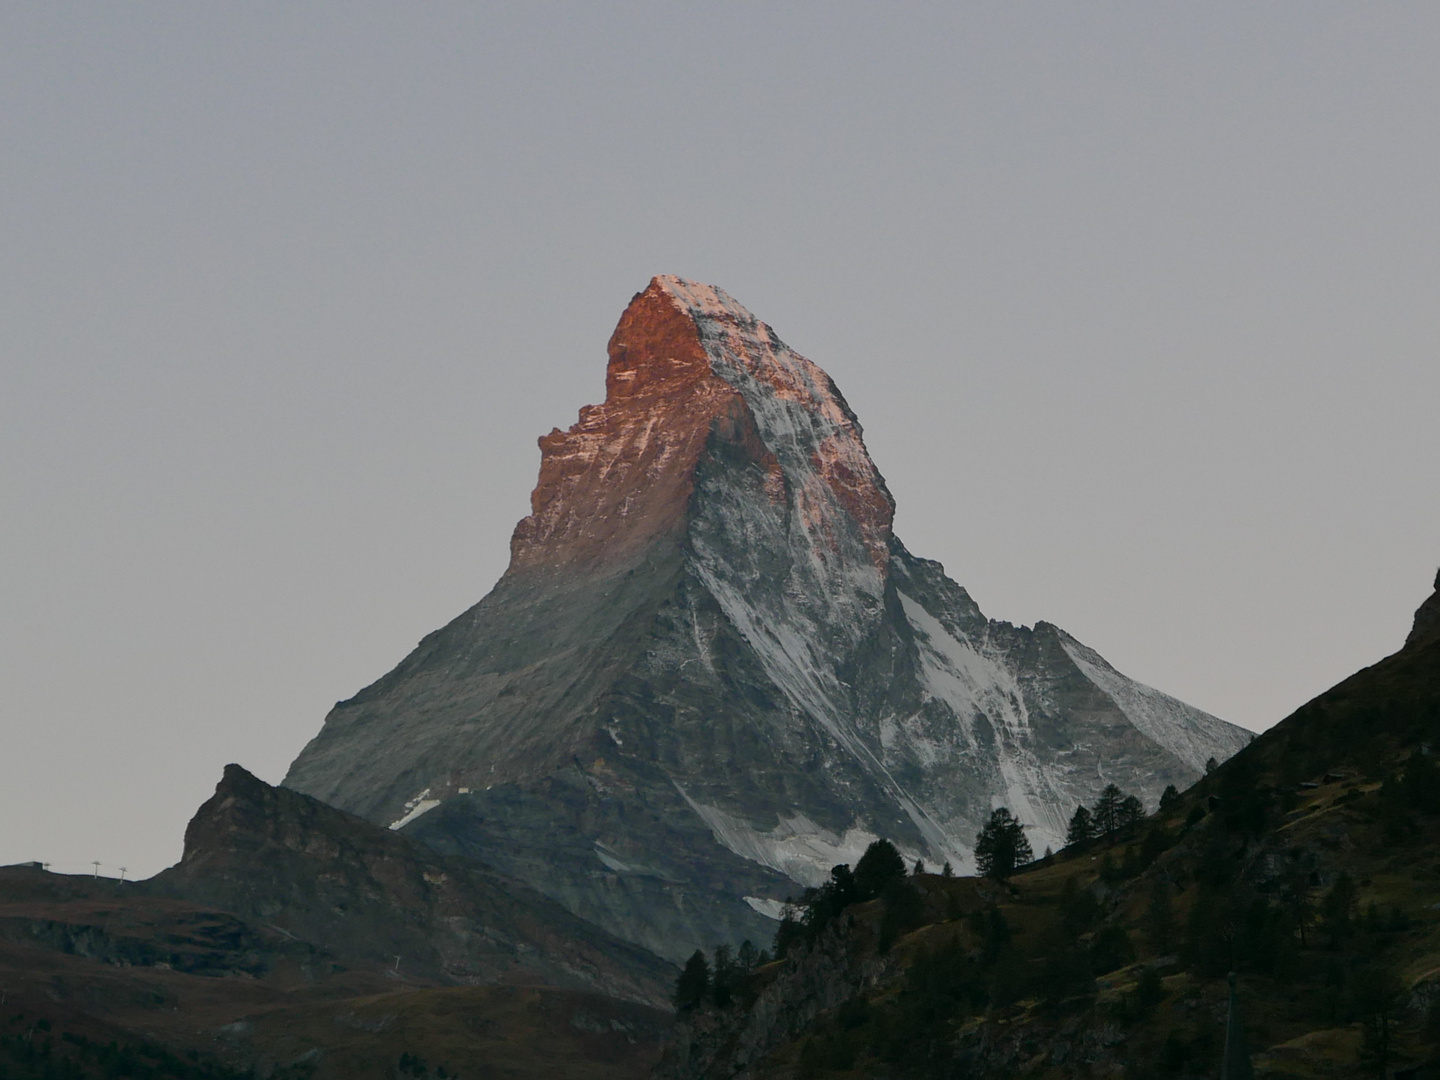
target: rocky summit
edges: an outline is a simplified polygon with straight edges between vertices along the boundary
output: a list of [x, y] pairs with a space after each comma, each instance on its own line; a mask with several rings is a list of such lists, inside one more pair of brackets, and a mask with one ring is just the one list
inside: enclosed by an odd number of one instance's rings
[[989, 619], [938, 563], [911, 555], [892, 532], [894, 501], [865, 447], [859, 422], [830, 378], [720, 289], [672, 277], [657, 277], [627, 307], [610, 342], [606, 400], [540, 440], [542, 463], [530, 514], [515, 528], [509, 569], [486, 598], [422, 642], [396, 669], [336, 708], [290, 769], [284, 785], [519, 879], [614, 934], [676, 959], [704, 943], [769, 940], [782, 900], [886, 835], [909, 857], [971, 869], [975, 834], [994, 806], [1007, 805], [1027, 826], [1036, 852], [1062, 843], [1069, 814], [1112, 782], [1154, 804], [1167, 783], [1182, 788], [1248, 743], [1249, 733], [1128, 678], [1056, 625], [1021, 627]]

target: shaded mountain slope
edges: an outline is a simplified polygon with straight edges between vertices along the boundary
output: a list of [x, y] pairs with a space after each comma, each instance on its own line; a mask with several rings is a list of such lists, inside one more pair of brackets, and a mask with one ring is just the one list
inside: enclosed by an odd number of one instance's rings
[[[1228, 970], [1237, 970], [1243, 1029], [1257, 1076], [1265, 1077], [1382, 1076], [1402, 1067], [1440, 1064], [1440, 719], [1440, 635], [1424, 629], [1438, 599], [1422, 605], [1406, 647], [1309, 702], [1167, 807], [1124, 834], [1073, 846], [1001, 883], [920, 875], [879, 901], [851, 908], [785, 957], [752, 975], [728, 1009], [709, 1004], [687, 1016], [657, 1075], [670, 1080], [709, 1078], [1082, 1076], [1197, 1077], [1217, 1075], [1224, 1043]], [[888, 950], [881, 945], [887, 919], [905, 930]]]
[[355, 962], [399, 970], [422, 980], [455, 983], [529, 982], [602, 992], [618, 998], [665, 1005], [671, 967], [655, 956], [584, 923], [555, 902], [472, 861], [456, 863], [393, 831], [385, 830], [298, 793], [264, 784], [237, 765], [230, 765], [211, 800], [202, 806], [186, 830], [184, 855], [178, 864], [136, 887], [135, 892], [207, 904]]
[[912, 556], [892, 533], [893, 500], [865, 448], [859, 423], [830, 378], [718, 288], [663, 276], [632, 300], [610, 341], [606, 400], [540, 440], [542, 463], [530, 514], [515, 529], [509, 570], [483, 601], [425, 641], [392, 672], [335, 708], [289, 770], [284, 785], [520, 879], [613, 933], [677, 960], [702, 943], [768, 938], [780, 901], [887, 834], [909, 855], [972, 866], [970, 843], [994, 804], [1014, 807], [1032, 826], [1037, 848], [1060, 843], [1072, 808], [1115, 780], [1153, 803], [1167, 784], [1194, 781], [1211, 755], [1222, 760], [1247, 742], [1250, 734], [1129, 679], [1056, 626], [1017, 627], [988, 619], [938, 564]]
[[651, 953], [609, 936], [538, 893], [473, 861], [455, 862], [414, 841], [297, 793], [265, 784], [232, 765], [187, 828], [182, 862], [145, 882], [53, 875], [36, 866], [0, 867], [0, 1075], [22, 1078], [117, 1075], [216, 1078], [248, 1076], [391, 1080], [403, 1061], [462, 1075], [635, 1077], [647, 1071], [670, 1024], [668, 1004], [675, 968]]

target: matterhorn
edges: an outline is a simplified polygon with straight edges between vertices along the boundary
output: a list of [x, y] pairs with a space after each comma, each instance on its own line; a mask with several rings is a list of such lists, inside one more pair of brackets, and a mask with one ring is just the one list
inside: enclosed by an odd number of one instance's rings
[[1247, 743], [1251, 734], [1122, 675], [1092, 650], [1049, 622], [1026, 627], [989, 619], [938, 563], [912, 555], [892, 532], [894, 501], [865, 447], [859, 422], [830, 378], [718, 287], [659, 276], [628, 305], [610, 341], [605, 403], [582, 409], [577, 424], [541, 437], [542, 461], [529, 515], [514, 529], [509, 568], [487, 597], [426, 639], [391, 672], [335, 708], [290, 768], [284, 785], [521, 880], [593, 923], [674, 960], [715, 943], [768, 942], [784, 900], [886, 836], [909, 858], [970, 870], [975, 833], [996, 806], [1008, 806], [1027, 826], [1035, 852], [1062, 844], [1069, 814], [1113, 782], [1153, 807], [1166, 785], [1185, 786]]

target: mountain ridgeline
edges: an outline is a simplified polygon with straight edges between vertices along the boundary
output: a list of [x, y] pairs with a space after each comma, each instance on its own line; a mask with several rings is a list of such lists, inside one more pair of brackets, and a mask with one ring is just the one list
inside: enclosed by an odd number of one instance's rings
[[545, 435], [531, 514], [515, 527], [509, 569], [486, 598], [425, 640], [396, 669], [336, 708], [291, 767], [283, 785], [419, 839], [446, 855], [479, 859], [613, 933], [678, 962], [700, 945], [770, 940], [782, 901], [886, 835], [907, 858], [974, 868], [973, 838], [999, 804], [1025, 822], [1035, 850], [1062, 846], [1071, 812], [1113, 782], [1153, 806], [1166, 786], [1185, 787], [1249, 742], [1250, 734], [1126, 677], [1057, 626], [1019, 627], [989, 619], [937, 563], [913, 556], [892, 532], [893, 500], [863, 443], [860, 424], [829, 377], [718, 288], [659, 276], [628, 305], [610, 341], [605, 403], [583, 409], [575, 426]]

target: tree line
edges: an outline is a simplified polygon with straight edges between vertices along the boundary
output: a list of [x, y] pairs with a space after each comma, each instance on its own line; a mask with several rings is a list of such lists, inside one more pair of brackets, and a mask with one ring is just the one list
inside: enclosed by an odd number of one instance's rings
[[[893, 843], [883, 837], [870, 844], [852, 871], [848, 863], [834, 866], [827, 882], [807, 889], [787, 906], [774, 942], [774, 959], [782, 959], [795, 945], [812, 941], [849, 906], [880, 898], [884, 901], [880, 937], [882, 951], [901, 932], [917, 924], [923, 913], [920, 897], [908, 883], [905, 861]], [[726, 945], [716, 946], [710, 959], [699, 949], [687, 960], [676, 986], [676, 1006], [685, 1010], [706, 1003], [727, 1007], [752, 968], [768, 962], [772, 955], [747, 941], [735, 955]], [[974, 849], [979, 875], [1002, 880], [1034, 859], [1033, 849], [1024, 831], [1026, 826], [1004, 805], [995, 809], [977, 834]], [[1093, 810], [1080, 806], [1072, 817], [1067, 835], [1067, 845], [1121, 832], [1144, 819], [1144, 807], [1138, 797], [1125, 793], [1112, 783], [1103, 788]], [[1161, 797], [1162, 808], [1179, 796], [1172, 784]], [[950, 877], [954, 871], [946, 861], [941, 876]], [[924, 873], [924, 862], [916, 860], [914, 874]]]
[[[1136, 795], [1124, 793], [1114, 782], [1105, 786], [1092, 809], [1080, 805], [1071, 818], [1067, 829], [1066, 846], [1072, 845], [1099, 837], [1108, 837], [1137, 825], [1145, 816], [1145, 807]], [[1174, 785], [1168, 785], [1161, 797], [1160, 807], [1165, 810], [1179, 795]]]

